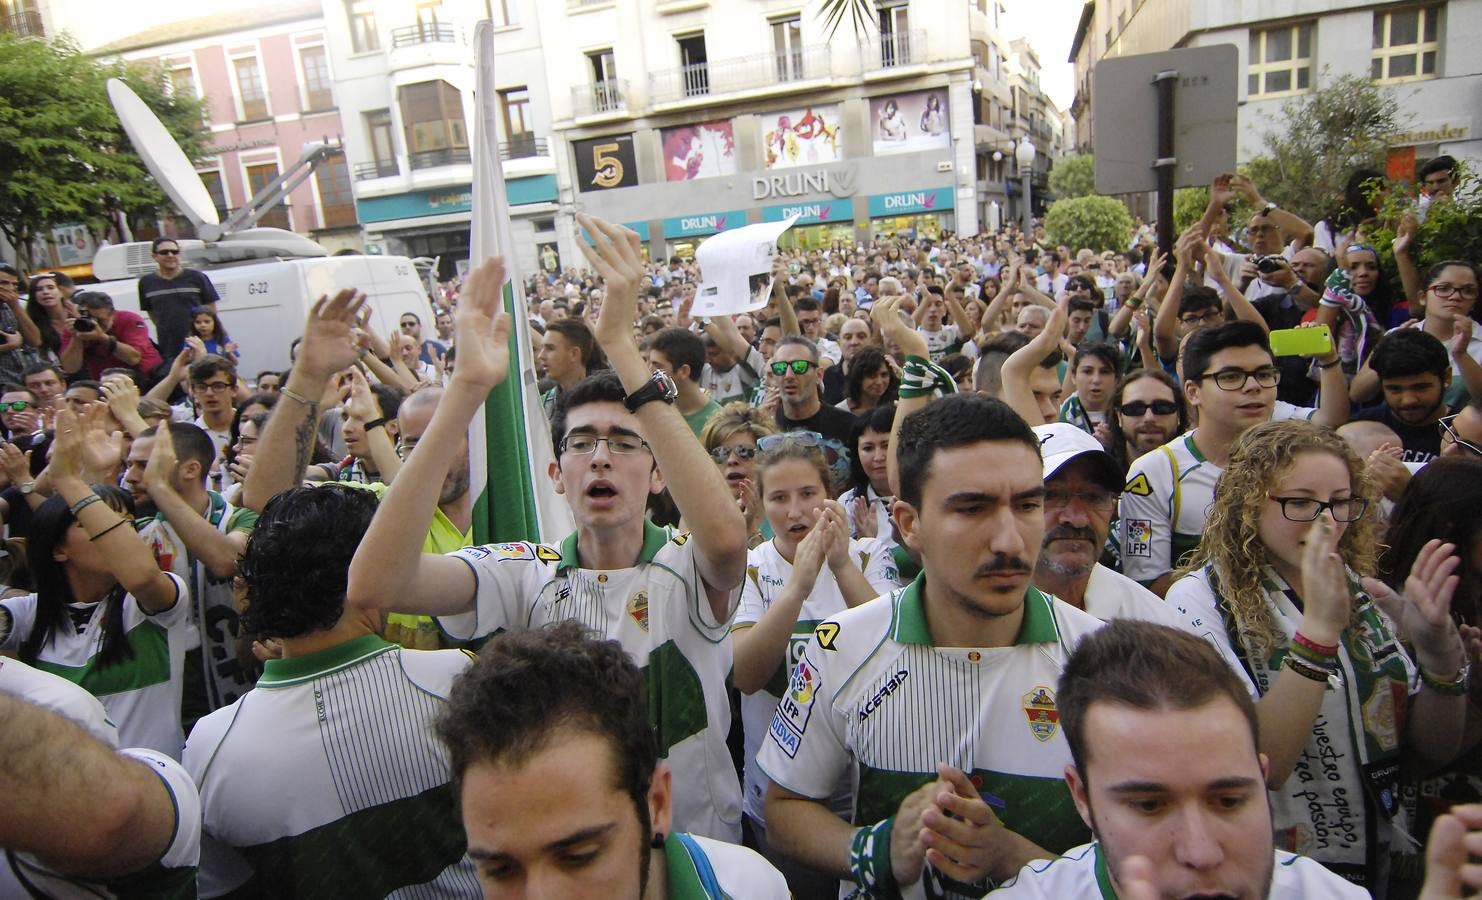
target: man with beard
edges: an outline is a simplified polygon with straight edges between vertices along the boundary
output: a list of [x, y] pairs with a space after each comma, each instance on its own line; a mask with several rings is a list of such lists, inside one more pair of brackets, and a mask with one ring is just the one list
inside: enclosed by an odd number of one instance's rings
[[1187, 429], [1187, 410], [1177, 383], [1172, 376], [1160, 369], [1137, 369], [1124, 376], [1113, 391], [1111, 404], [1114, 415], [1109, 417], [1104, 428], [1097, 428], [1096, 434], [1123, 472], [1127, 471], [1133, 461], [1167, 443]]
[[1393, 429], [1400, 438], [1404, 449], [1403, 462], [1425, 463], [1441, 453], [1441, 431], [1436, 424], [1448, 413], [1443, 397], [1452, 377], [1450, 361], [1446, 346], [1429, 333], [1416, 329], [1394, 331], [1380, 339], [1367, 365], [1378, 375], [1383, 399], [1380, 404], [1354, 414], [1352, 419], [1379, 421]]
[[1030, 862], [1006, 887], [990, 895], [993, 900], [1086, 897], [1160, 898], [1215, 897], [1245, 900], [1296, 898], [1356, 900], [1370, 895], [1307, 857], [1275, 851], [1265, 779], [1269, 761], [1256, 748], [1257, 714], [1246, 689], [1206, 640], [1149, 622], [1118, 621], [1083, 640], [1067, 663], [1059, 683], [1060, 720], [1075, 762], [1064, 771], [1078, 811], [1098, 839], [1055, 860]]
[[1120, 618], [1142, 619], [1180, 628], [1181, 620], [1160, 598], [1132, 580], [1099, 563], [1124, 482], [1124, 472], [1094, 437], [1066, 422], [1034, 427], [1043, 459], [1045, 533], [1034, 576], [1034, 586], [1104, 621]]
[[188, 734], [196, 719], [234, 701], [251, 687], [250, 673], [242, 666], [236, 651], [239, 618], [232, 587], [239, 560], [258, 518], [255, 512], [230, 505], [221, 494], [206, 487], [209, 468], [216, 454], [212, 440], [200, 427], [187, 423], [174, 422], [142, 432], [129, 449], [124, 480], [139, 515], [138, 532], [150, 547], [160, 568], [185, 580], [190, 587], [193, 623], [199, 632], [199, 646], [186, 652], [181, 721]]
[[674, 772], [660, 754], [647, 711], [645, 676], [616, 641], [601, 641], [571, 620], [539, 629], [508, 632], [493, 638], [467, 672], [456, 681], [436, 728], [449, 753], [467, 841], [467, 856], [475, 864], [484, 897], [606, 897], [615, 900], [680, 900], [705, 897], [744, 897], [759, 900], [783, 900], [790, 895], [782, 875], [752, 850], [674, 829]]

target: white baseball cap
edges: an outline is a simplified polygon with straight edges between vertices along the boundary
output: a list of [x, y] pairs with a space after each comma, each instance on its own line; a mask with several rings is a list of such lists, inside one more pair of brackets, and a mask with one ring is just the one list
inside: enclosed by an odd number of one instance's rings
[[1043, 463], [1043, 478], [1048, 481], [1059, 469], [1072, 460], [1086, 455], [1092, 463], [1098, 480], [1108, 489], [1119, 490], [1125, 485], [1125, 475], [1112, 457], [1095, 437], [1073, 424], [1059, 422], [1033, 427], [1039, 440]]

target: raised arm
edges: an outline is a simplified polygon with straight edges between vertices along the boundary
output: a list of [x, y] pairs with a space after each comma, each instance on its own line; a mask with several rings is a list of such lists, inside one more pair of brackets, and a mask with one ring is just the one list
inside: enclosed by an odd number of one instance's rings
[[[216, 579], [225, 579], [236, 575], [238, 560], [244, 551], [247, 537], [243, 532], [223, 533], [183, 499], [173, 486], [180, 465], [174, 446], [168, 423], [162, 423], [155, 433], [154, 443], [145, 469], [145, 482], [151, 500], [185, 544], [191, 555], [202, 561]], [[194, 478], [199, 476], [186, 472], [183, 477]]]
[[1206, 262], [1206, 269], [1217, 284], [1222, 295], [1233, 311], [1237, 319], [1253, 322], [1261, 326], [1263, 330], [1269, 332], [1269, 327], [1265, 320], [1249, 301], [1237, 285], [1231, 280], [1218, 252], [1202, 241], [1195, 253], [1201, 252]]
[[751, 347], [740, 333], [733, 319], [727, 314], [706, 319], [705, 330], [722, 350], [734, 357], [740, 364], [744, 364]]
[[1172, 359], [1177, 352], [1179, 341], [1177, 325], [1178, 321], [1178, 308], [1182, 293], [1193, 267], [1193, 257], [1196, 245], [1203, 240], [1203, 233], [1197, 226], [1182, 233], [1175, 244], [1174, 252], [1176, 267], [1165, 294], [1158, 308], [1154, 322], [1154, 347], [1160, 359]]
[[[727, 621], [733, 612], [732, 597], [746, 570], [747, 536], [745, 521], [716, 465], [695, 437], [679, 411], [669, 403], [646, 403], [636, 413], [659, 470], [682, 517], [691, 529], [697, 564], [717, 621]], [[583, 252], [607, 283], [608, 291], [594, 334], [627, 393], [633, 394], [651, 379], [652, 370], [640, 352], [633, 335], [638, 286], [643, 273], [640, 239], [632, 230], [589, 216], [577, 217], [596, 244], [580, 243]], [[456, 372], [463, 364], [461, 348]], [[784, 299], [779, 305], [786, 310], [789, 306]]]
[[351, 382], [344, 390], [344, 408], [349, 417], [359, 422], [365, 433], [365, 439], [371, 458], [383, 483], [390, 485], [402, 467], [402, 460], [397, 454], [395, 446], [386, 427], [386, 419], [375, 394], [371, 391], [369, 383], [360, 369], [350, 368]]
[[[898, 296], [877, 299], [871, 310], [871, 318], [886, 344], [894, 340], [906, 357], [929, 358], [929, 350], [924, 337], [902, 320], [899, 308], [904, 297]], [[899, 430], [906, 417], [927, 405], [932, 398], [930, 394], [917, 397], [901, 397], [897, 402], [889, 440], [891, 448], [895, 446]], [[887, 473], [892, 496], [899, 496], [899, 485], [897, 455], [893, 452], [887, 454]]]
[[1348, 421], [1350, 409], [1350, 398], [1348, 382], [1340, 364], [1341, 360], [1335, 341], [1332, 351], [1315, 358], [1319, 371], [1319, 407], [1310, 420], [1316, 424], [1336, 429]]
[[786, 294], [787, 278], [787, 267], [779, 257], [773, 260], [773, 274], [774, 278], [772, 296], [778, 310], [782, 336], [802, 335], [795, 309]]
[[1265, 210], [1267, 202], [1249, 177], [1237, 174], [1230, 177], [1230, 187], [1241, 194], [1251, 206], [1257, 210], [1264, 210], [1263, 215], [1273, 224], [1278, 227], [1283, 235], [1290, 240], [1296, 241], [1299, 249], [1311, 245], [1314, 235], [1313, 226], [1295, 214], [1278, 207]]
[[145, 398], [167, 402], [178, 386], [185, 380], [190, 365], [193, 361], [206, 355], [205, 345], [197, 335], [191, 335], [186, 338], [181, 350], [172, 361], [166, 375], [146, 393]]
[[1062, 301], [1051, 315], [1043, 330], [1027, 344], [1008, 356], [1004, 361], [1001, 371], [1002, 392], [1001, 399], [1028, 423], [1039, 424], [1043, 422], [1044, 416], [1030, 386], [1030, 376], [1033, 370], [1058, 348], [1068, 321], [1068, 299]]
[[18, 292], [15, 288], [5, 287], [0, 287], [0, 301], [6, 304], [10, 309], [16, 320], [19, 332], [26, 346], [34, 348], [41, 346], [42, 338], [38, 327], [26, 311], [24, 304], [20, 302]]
[[1420, 297], [1425, 288], [1411, 253], [1418, 225], [1413, 214], [1406, 214], [1402, 219], [1392, 244], [1392, 248], [1397, 270], [1401, 280], [1405, 298], [1412, 308], [1418, 310]]
[[332, 298], [321, 296], [311, 309], [306, 322], [296, 361], [261, 436], [242, 495], [243, 505], [260, 513], [268, 500], [281, 491], [298, 485], [311, 459], [315, 445], [321, 404], [333, 374], [355, 363], [356, 351], [351, 341], [351, 329], [365, 301], [365, 295], [346, 288]]
[[[1015, 255], [1006, 276], [1001, 279], [999, 291], [988, 305], [979, 328], [979, 336], [985, 336], [999, 332], [998, 324], [1009, 301], [1016, 291], [1020, 279], [1021, 259]], [[987, 330], [991, 327], [992, 331]]]
[[502, 309], [505, 272], [502, 258], [491, 258], [471, 274], [462, 291], [455, 315], [455, 344], [458, 349], [457, 364], [426, 429], [389, 488], [355, 554], [349, 570], [347, 602], [353, 607], [432, 615], [453, 615], [469, 611], [475, 602], [476, 580], [467, 563], [453, 557], [421, 553], [427, 529], [435, 514], [442, 485], [467, 436], [469, 425], [489, 394], [508, 375], [510, 318]]

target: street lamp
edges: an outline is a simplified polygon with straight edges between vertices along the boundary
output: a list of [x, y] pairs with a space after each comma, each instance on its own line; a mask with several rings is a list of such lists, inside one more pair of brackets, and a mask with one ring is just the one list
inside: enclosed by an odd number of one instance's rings
[[1036, 148], [1029, 136], [1025, 135], [1019, 142], [1015, 150], [1015, 158], [1019, 167], [1022, 179], [1023, 201], [1021, 228], [1026, 236], [1033, 234], [1032, 222], [1031, 177], [1036, 155]]

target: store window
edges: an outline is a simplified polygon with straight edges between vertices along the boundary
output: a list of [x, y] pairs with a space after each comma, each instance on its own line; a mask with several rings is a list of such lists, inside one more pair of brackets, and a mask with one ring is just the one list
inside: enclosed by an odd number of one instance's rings
[[414, 169], [470, 162], [461, 95], [452, 85], [440, 80], [403, 86], [397, 91], [405, 132], [410, 165]]
[[1249, 34], [1249, 63], [1247, 73], [1247, 96], [1267, 98], [1287, 96], [1308, 91], [1311, 87], [1312, 59], [1312, 22], [1302, 22], [1267, 29], [1251, 30]]
[[1440, 6], [1405, 7], [1390, 11], [1376, 11], [1373, 15], [1373, 26], [1371, 76], [1375, 81], [1394, 82], [1434, 78], [1438, 73], [1439, 33]]

